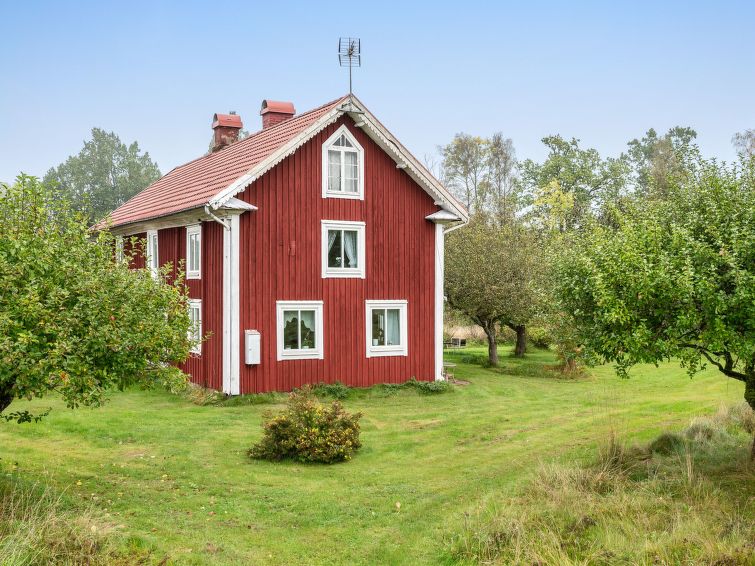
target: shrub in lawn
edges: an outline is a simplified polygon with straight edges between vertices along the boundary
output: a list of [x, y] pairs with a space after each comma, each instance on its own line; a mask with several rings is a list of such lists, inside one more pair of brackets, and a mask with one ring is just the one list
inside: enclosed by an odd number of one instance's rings
[[663, 455], [668, 455], [678, 453], [683, 449], [685, 441], [679, 434], [667, 432], [660, 435], [650, 443], [648, 447], [651, 452]]
[[331, 383], [320, 383], [314, 386], [313, 391], [319, 397], [328, 397], [339, 400], [343, 400], [349, 397], [351, 392], [351, 388], [344, 384], [338, 381]]
[[359, 438], [361, 413], [351, 414], [345, 411], [339, 401], [334, 401], [328, 406], [318, 402], [311, 387], [308, 386], [290, 393], [286, 409], [276, 415], [268, 414], [263, 425], [264, 431], [262, 439], [249, 450], [248, 454], [251, 458], [278, 461], [289, 458], [301, 462], [312, 462], [331, 463], [349, 460], [361, 445]]

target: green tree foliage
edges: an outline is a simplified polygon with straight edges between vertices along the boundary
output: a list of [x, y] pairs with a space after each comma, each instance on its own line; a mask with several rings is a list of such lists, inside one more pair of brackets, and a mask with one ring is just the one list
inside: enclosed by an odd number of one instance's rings
[[693, 128], [676, 126], [672, 128], [663, 136], [659, 136], [655, 130], [651, 128], [642, 139], [634, 139], [628, 143], [628, 160], [633, 170], [633, 179], [635, 188], [639, 194], [645, 197], [664, 198], [672, 185], [679, 182], [681, 177], [685, 175], [692, 159], [697, 156], [698, 152], [694, 142], [697, 135]]
[[568, 311], [572, 312], [587, 353], [600, 362], [615, 362], [620, 373], [625, 374], [634, 363], [655, 362], [677, 358], [692, 373], [708, 362], [728, 377], [745, 383], [745, 399], [755, 409], [755, 169], [751, 160], [730, 168], [700, 160], [683, 175], [670, 177], [665, 199], [638, 199], [617, 217], [617, 228], [597, 225], [576, 237], [576, 245], [560, 258], [557, 267], [558, 297]]
[[[0, 412], [4, 411], [13, 399], [42, 397], [51, 392], [58, 392], [70, 407], [101, 404], [108, 389], [131, 385], [177, 384], [185, 379], [174, 365], [187, 357], [190, 345], [187, 336], [190, 325], [183, 282], [179, 274], [170, 284], [154, 278], [145, 270], [129, 270], [127, 261], [115, 262], [113, 237], [104, 231], [95, 236], [90, 232], [85, 214], [72, 211], [65, 197], [31, 177], [20, 176], [14, 186], [0, 185]], [[8, 419], [28, 420], [32, 417], [26, 411], [3, 415]]]
[[608, 206], [622, 195], [626, 187], [629, 170], [625, 158], [611, 158], [603, 159], [595, 149], [581, 149], [578, 139], [565, 140], [559, 134], [543, 138], [543, 142], [549, 149], [548, 158], [541, 164], [526, 159], [521, 165], [521, 177], [525, 190], [534, 204], [533, 216], [538, 222], [550, 226], [556, 226], [562, 232], [578, 227], [594, 215], [603, 213]]
[[449, 305], [465, 314], [485, 331], [488, 341], [489, 362], [493, 365], [499, 363], [496, 344], [498, 325], [503, 324], [518, 332], [516, 355], [524, 355], [526, 346], [526, 326], [536, 313], [539, 303], [539, 292], [543, 266], [539, 245], [532, 232], [521, 225], [513, 223], [499, 224], [483, 214], [476, 214], [471, 219], [469, 225], [448, 235], [447, 239], [445, 263], [445, 292]]
[[732, 142], [739, 156], [744, 159], [750, 159], [755, 158], [755, 129], [747, 129], [733, 135]]
[[71, 156], [63, 163], [47, 172], [44, 178], [45, 184], [50, 185], [54, 182], [58, 184], [63, 195], [70, 200], [76, 210], [87, 212], [90, 225], [102, 218], [162, 176], [157, 165], [152, 161], [148, 153], [141, 153], [137, 141], [128, 146], [122, 142], [116, 134], [97, 128], [92, 128], [92, 138], [84, 143], [83, 149], [75, 156]]
[[522, 206], [521, 189], [517, 175], [518, 165], [512, 141], [498, 132], [488, 139], [462, 133], [456, 135], [451, 143], [439, 148], [442, 158], [442, 176], [455, 195], [467, 208], [471, 213], [485, 212], [500, 222], [510, 221]]

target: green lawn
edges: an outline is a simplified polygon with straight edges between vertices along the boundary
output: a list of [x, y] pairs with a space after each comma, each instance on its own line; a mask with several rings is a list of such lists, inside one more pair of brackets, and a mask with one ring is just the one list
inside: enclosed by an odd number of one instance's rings
[[587, 459], [611, 431], [629, 439], [647, 441], [663, 430], [683, 428], [692, 416], [711, 412], [721, 404], [741, 401], [742, 386], [710, 370], [691, 379], [675, 366], [637, 367], [629, 380], [619, 380], [608, 367], [595, 369], [590, 377], [577, 380], [554, 379], [544, 367], [554, 361], [548, 352], [533, 352], [524, 363], [515, 361], [502, 351], [502, 369], [485, 369], [461, 361], [484, 351], [472, 348], [446, 356], [460, 363], [455, 376], [471, 383], [448, 393], [428, 396], [405, 390], [391, 396], [359, 393], [344, 403], [349, 410], [363, 411], [363, 447], [351, 462], [330, 466], [249, 461], [244, 452], [261, 434], [261, 415], [275, 405], [201, 407], [168, 393], [131, 391], [114, 395], [104, 408], [70, 411], [54, 400], [33, 403], [38, 408], [53, 405], [53, 413], [40, 424], [0, 424], [1, 464], [6, 472], [15, 461], [24, 476], [44, 478], [74, 499], [94, 501], [135, 545], [153, 549], [152, 560], [179, 564], [432, 564], [442, 561], [447, 540], [465, 513], [491, 498], [511, 495], [542, 462]]

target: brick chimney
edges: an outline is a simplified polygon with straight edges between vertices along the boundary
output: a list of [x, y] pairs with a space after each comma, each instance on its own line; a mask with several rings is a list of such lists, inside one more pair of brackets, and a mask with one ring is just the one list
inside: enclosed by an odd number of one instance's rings
[[238, 140], [239, 133], [243, 126], [240, 116], [233, 114], [220, 114], [216, 113], [213, 117], [212, 127], [214, 134], [212, 152], [215, 152], [234, 143]]
[[295, 109], [293, 103], [268, 100], [263, 100], [260, 112], [262, 118], [263, 130], [289, 119], [295, 115]]

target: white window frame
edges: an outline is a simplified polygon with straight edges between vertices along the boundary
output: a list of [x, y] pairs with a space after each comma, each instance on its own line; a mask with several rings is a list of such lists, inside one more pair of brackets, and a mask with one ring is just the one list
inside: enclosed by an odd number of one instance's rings
[[201, 355], [202, 343], [202, 303], [201, 299], [189, 299], [188, 302], [189, 315], [191, 319], [191, 310], [197, 310], [198, 314], [198, 323], [196, 328], [189, 328], [187, 335], [188, 339], [193, 343], [189, 351], [194, 354]]
[[[324, 359], [323, 336], [323, 301], [276, 301], [276, 308], [277, 350], [277, 361], [295, 359]], [[310, 349], [285, 350], [284, 345], [284, 311], [288, 310], [311, 310], [315, 311], [315, 347]]]
[[[201, 279], [202, 239], [202, 228], [201, 224], [186, 226], [186, 279]], [[191, 260], [190, 250], [192, 249], [191, 244], [191, 237], [196, 235], [198, 239], [199, 249], [197, 261], [198, 266], [196, 270], [190, 270]]]
[[[365, 278], [366, 270], [366, 227], [365, 222], [357, 221], [345, 221], [321, 220], [321, 245], [322, 267], [322, 278]], [[328, 267], [328, 234], [329, 230], [345, 230], [357, 232], [357, 249], [358, 267], [354, 268], [336, 267]]]
[[115, 257], [116, 263], [122, 263], [124, 260], [124, 240], [123, 236], [115, 236]]
[[[364, 200], [364, 178], [365, 174], [364, 165], [364, 150], [347, 127], [343, 125], [325, 141], [322, 147], [322, 198], [329, 198], [355, 199]], [[328, 152], [332, 145], [339, 139], [341, 135], [345, 135], [356, 151], [358, 172], [357, 179], [357, 193], [349, 193], [342, 191], [330, 191], [328, 181]], [[342, 161], [342, 170], [344, 166]], [[342, 183], [344, 178], [342, 174]]]
[[[158, 230], [147, 230], [146, 263], [149, 270], [153, 277], [157, 278], [159, 274], [159, 245]], [[152, 244], [153, 238], [155, 242], [154, 249], [156, 252], [153, 256], [153, 248]]]
[[[366, 325], [366, 357], [403, 356], [408, 356], [408, 300], [367, 300], [365, 303]], [[400, 344], [388, 346], [373, 346], [372, 341], [372, 310], [399, 309], [400, 337]]]

